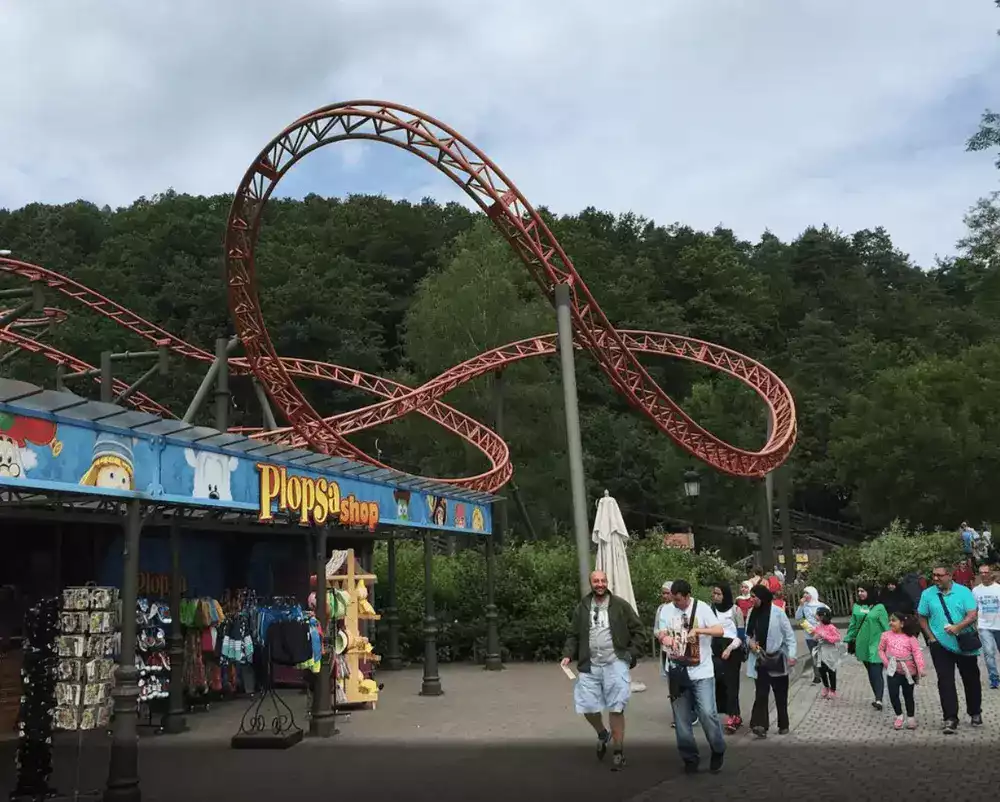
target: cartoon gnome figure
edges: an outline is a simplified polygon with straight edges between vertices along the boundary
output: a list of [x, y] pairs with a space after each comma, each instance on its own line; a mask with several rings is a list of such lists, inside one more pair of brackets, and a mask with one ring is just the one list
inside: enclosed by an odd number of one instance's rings
[[0, 411], [0, 478], [22, 479], [26, 477], [26, 472], [37, 466], [37, 455], [28, 445], [49, 447], [54, 458], [62, 452], [62, 443], [56, 439], [56, 423], [42, 419], [22, 417]]
[[134, 490], [134, 471], [132, 447], [128, 439], [105, 433], [101, 433], [96, 437], [91, 466], [80, 480], [80, 484], [91, 487], [127, 491]]

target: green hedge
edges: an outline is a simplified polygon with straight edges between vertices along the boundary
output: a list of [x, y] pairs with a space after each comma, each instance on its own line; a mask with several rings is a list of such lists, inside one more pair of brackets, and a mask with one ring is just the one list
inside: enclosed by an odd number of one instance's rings
[[[565, 640], [569, 616], [578, 596], [577, 556], [573, 546], [563, 541], [508, 545], [497, 557], [496, 603], [504, 660], [538, 661], [558, 658]], [[434, 596], [439, 627], [438, 650], [441, 661], [481, 661], [485, 643], [485, 603], [486, 567], [482, 547], [462, 550], [452, 556], [436, 555], [433, 562]], [[640, 617], [650, 625], [660, 598], [660, 587], [665, 580], [688, 579], [702, 598], [707, 598], [707, 583], [719, 581], [735, 582], [736, 572], [714, 553], [696, 553], [664, 548], [652, 539], [629, 544], [629, 563]], [[422, 544], [402, 541], [397, 544], [397, 604], [400, 620], [400, 650], [405, 660], [421, 660], [423, 653], [424, 570]], [[375, 551], [374, 567], [380, 581], [376, 586], [375, 602], [380, 612], [384, 612], [387, 575], [387, 549], [382, 543]], [[376, 630], [376, 650], [384, 656], [386, 631], [383, 621]]]

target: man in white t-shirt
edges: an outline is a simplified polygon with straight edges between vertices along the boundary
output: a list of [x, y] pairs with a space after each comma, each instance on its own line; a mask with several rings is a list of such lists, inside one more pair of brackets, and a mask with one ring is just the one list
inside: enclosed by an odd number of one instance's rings
[[1000, 585], [995, 580], [995, 568], [985, 564], [979, 567], [978, 571], [981, 583], [972, 589], [977, 603], [979, 632], [982, 645], [982, 651], [988, 672], [991, 690], [1000, 688], [1000, 674], [997, 667], [997, 654], [1000, 649]]
[[668, 676], [677, 744], [687, 773], [697, 773], [701, 757], [694, 736], [692, 719], [696, 716], [700, 721], [711, 750], [710, 771], [716, 773], [721, 770], [726, 746], [716, 707], [714, 669], [711, 642], [713, 637], [723, 637], [723, 626], [708, 604], [692, 598], [690, 584], [684, 579], [672, 583], [673, 604], [663, 608], [655, 635], [663, 647], [663, 666]]

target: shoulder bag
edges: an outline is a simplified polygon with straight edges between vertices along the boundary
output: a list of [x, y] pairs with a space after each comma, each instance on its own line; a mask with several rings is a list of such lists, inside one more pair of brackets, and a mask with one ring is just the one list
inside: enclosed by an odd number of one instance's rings
[[847, 643], [847, 653], [851, 655], [856, 655], [856, 640], [867, 618], [871, 611], [869, 607], [869, 611], [865, 613], [860, 622], [856, 631], [854, 640]]
[[[960, 651], [966, 653], [974, 652], [982, 648], [981, 638], [975, 628], [971, 626], [962, 632], [954, 634]], [[938, 597], [948, 623], [953, 626], [955, 623], [948, 608], [944, 599], [943, 593], [939, 592]]]

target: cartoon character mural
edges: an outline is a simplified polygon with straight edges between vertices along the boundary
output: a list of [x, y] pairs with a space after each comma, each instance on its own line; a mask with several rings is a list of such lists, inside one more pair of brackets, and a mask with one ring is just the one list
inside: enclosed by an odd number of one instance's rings
[[433, 523], [442, 526], [446, 524], [447, 516], [447, 502], [446, 498], [429, 495], [426, 498], [429, 512]]
[[184, 452], [187, 464], [194, 469], [194, 477], [192, 498], [232, 501], [231, 482], [232, 473], [238, 466], [240, 461], [236, 457], [208, 451], [196, 451], [187, 447]]
[[0, 477], [17, 479], [26, 477], [26, 472], [37, 466], [37, 455], [28, 445], [49, 447], [54, 457], [58, 457], [62, 450], [62, 443], [56, 439], [57, 424], [51, 421], [35, 418], [24, 417], [0, 411]]
[[91, 465], [80, 481], [81, 485], [98, 488], [128, 491], [135, 490], [133, 454], [131, 439], [107, 433], [99, 433], [95, 441]]
[[466, 518], [465, 505], [460, 503], [455, 505], [454, 520], [454, 526], [458, 528], [466, 528]]
[[482, 509], [477, 506], [473, 508], [472, 515], [472, 529], [475, 531], [480, 532], [484, 531], [485, 527], [484, 515]]
[[402, 489], [396, 489], [393, 494], [394, 499], [396, 503], [397, 519], [401, 521], [409, 521], [409, 504], [411, 495], [410, 491]]

